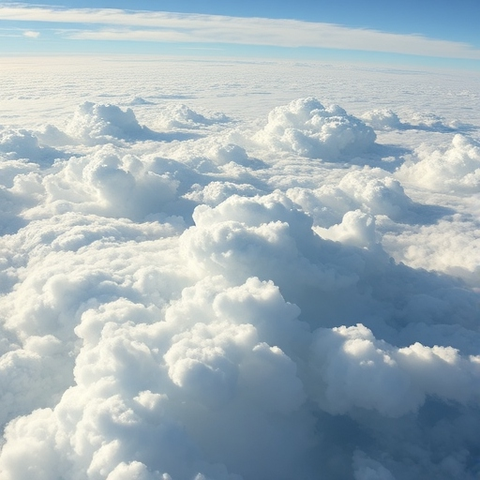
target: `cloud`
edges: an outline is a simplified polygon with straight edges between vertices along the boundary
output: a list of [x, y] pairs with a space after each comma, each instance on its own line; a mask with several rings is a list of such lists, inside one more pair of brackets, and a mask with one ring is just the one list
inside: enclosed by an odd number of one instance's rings
[[219, 112], [204, 115], [193, 110], [186, 105], [182, 104], [173, 104], [171, 105], [166, 105], [157, 118], [158, 124], [164, 128], [170, 129], [175, 128], [195, 128], [212, 125], [219, 123], [225, 123], [231, 120], [223, 114]]
[[28, 21], [93, 25], [102, 25], [100, 29], [93, 30], [76, 28], [70, 32], [65, 32], [66, 37], [77, 39], [156, 41], [163, 42], [214, 43], [225, 43], [259, 45], [272, 45], [284, 47], [306, 47], [372, 51], [451, 58], [480, 59], [480, 52], [468, 44], [434, 39], [414, 34], [407, 35], [387, 33], [375, 30], [350, 28], [334, 24], [275, 19], [233, 17], [214, 15], [174, 13], [170, 12], [128, 11], [117, 9], [73, 9], [31, 6], [18, 4], [0, 6], [0, 19], [14, 21]]
[[39, 142], [39, 138], [31, 131], [23, 129], [16, 130], [8, 129], [0, 130], [0, 154], [5, 155], [9, 159], [21, 159], [43, 165], [51, 164], [56, 159], [64, 157], [64, 154], [47, 145], [43, 145]]
[[402, 129], [404, 125], [402, 123], [399, 118], [397, 114], [390, 109], [377, 109], [372, 111], [364, 113], [361, 118], [369, 125], [376, 130], [385, 130]]
[[[476, 478], [480, 393], [478, 243], [477, 200], [473, 192], [478, 146], [474, 138], [440, 130], [404, 128], [408, 120], [369, 102], [367, 114], [350, 115], [340, 106], [325, 107], [315, 97], [302, 97], [287, 104], [278, 97], [253, 101], [270, 115], [243, 113], [245, 95], [233, 100], [238, 118], [211, 110], [213, 94], [204, 88], [205, 98], [178, 105], [173, 97], [158, 105], [153, 94], [166, 88], [147, 61], [152, 90], [137, 87], [142, 67], [137, 61], [120, 65], [137, 68], [131, 84], [108, 62], [100, 75], [113, 75], [124, 90], [118, 93], [118, 105], [86, 101], [85, 84], [66, 90], [81, 105], [58, 115], [58, 97], [35, 103], [46, 114], [21, 128], [5, 127], [0, 132], [0, 208], [3, 231], [0, 237], [0, 418], [3, 430], [0, 471], [5, 480], [48, 479], [235, 480], [329, 478], [379, 479]], [[395, 143], [402, 148], [403, 167], [386, 169]], [[221, 79], [224, 91], [230, 88], [222, 64]], [[440, 210], [432, 220], [427, 200]], [[197, 91], [212, 83], [210, 65], [206, 79]], [[258, 64], [249, 69], [257, 83]], [[370, 166], [373, 155], [380, 157], [377, 167]], [[223, 96], [215, 105], [230, 106]], [[190, 78], [191, 66], [181, 66]]]
[[24, 31], [23, 35], [26, 37], [31, 38], [38, 38], [40, 36], [40, 32], [28, 30], [29, 31]]
[[[425, 401], [427, 394], [448, 400], [453, 400], [462, 403], [476, 403], [480, 392], [476, 387], [476, 378], [480, 373], [479, 367], [480, 357], [462, 358], [455, 349], [448, 347], [437, 347], [429, 348], [418, 343], [398, 349], [382, 342], [376, 341], [369, 330], [360, 324], [352, 327], [341, 327], [326, 331], [318, 330], [313, 345], [313, 358], [312, 362], [317, 382], [321, 377], [318, 399], [324, 409], [334, 414], [344, 413], [356, 407], [378, 410], [384, 416], [402, 416], [411, 411], [417, 411]], [[369, 382], [369, 389], [364, 388], [366, 382]], [[318, 370], [314, 367], [317, 362], [320, 366]]]
[[462, 135], [458, 134], [453, 137], [449, 146], [440, 150], [435, 147], [424, 145], [418, 148], [416, 152], [416, 158], [406, 162], [398, 172], [398, 177], [407, 181], [420, 185], [427, 190], [449, 192], [472, 192], [477, 191], [480, 184], [480, 145], [474, 140]]
[[312, 158], [318, 158], [328, 161], [334, 161], [342, 156], [354, 153], [362, 153], [373, 145], [376, 137], [374, 131], [360, 120], [347, 114], [345, 110], [335, 104], [326, 108], [315, 98], [296, 99], [287, 105], [276, 108], [269, 113], [267, 125], [253, 138], [258, 142], [263, 143], [275, 151], [285, 151]]
[[394, 480], [395, 478], [388, 469], [385, 468], [381, 463], [371, 459], [364, 452], [357, 450], [354, 455], [353, 463], [354, 467], [354, 476], [355, 480]]
[[[38, 186], [46, 201], [30, 212], [31, 216], [54, 214], [69, 211], [99, 214], [114, 217], [124, 217], [138, 220], [145, 219], [149, 215], [154, 216], [164, 211], [167, 203], [177, 200], [177, 191], [179, 184], [172, 173], [162, 169], [161, 161], [145, 164], [137, 158], [119, 153], [111, 144], [97, 149], [93, 155], [73, 157], [64, 163], [64, 168], [45, 177]], [[154, 168], [157, 162], [159, 169]], [[69, 187], [65, 188], [66, 183]]]
[[400, 120], [399, 116], [395, 112], [390, 109], [376, 109], [365, 113], [361, 116], [362, 120], [376, 130], [384, 131], [403, 130], [412, 129], [435, 132], [455, 132], [461, 130], [471, 130], [472, 126], [463, 124], [457, 120], [447, 121], [443, 118], [437, 115], [430, 113], [413, 112], [406, 116], [404, 121]]
[[153, 133], [147, 128], [140, 126], [132, 110], [129, 108], [125, 111], [121, 110], [118, 106], [114, 105], [95, 104], [91, 102], [84, 102], [76, 111], [70, 123], [67, 127], [67, 131], [73, 138], [77, 138], [81, 142], [85, 142], [90, 144], [101, 143], [108, 143], [112, 138], [117, 139], [123, 139], [129, 141], [149, 138]]
[[480, 269], [480, 227], [476, 218], [465, 218], [460, 215], [455, 215], [452, 219], [448, 220], [443, 219], [431, 225], [422, 225], [418, 227], [411, 227], [396, 235], [388, 234], [383, 237], [383, 244], [395, 253], [396, 260], [404, 262], [417, 268], [422, 268], [444, 272], [452, 275], [459, 276], [469, 282], [476, 283]]

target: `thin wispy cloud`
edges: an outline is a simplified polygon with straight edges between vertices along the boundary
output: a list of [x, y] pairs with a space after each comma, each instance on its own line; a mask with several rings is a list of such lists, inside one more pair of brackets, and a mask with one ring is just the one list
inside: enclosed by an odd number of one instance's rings
[[23, 32], [23, 36], [27, 37], [28, 38], [37, 38], [40, 36], [40, 32], [36, 31], [34, 31], [28, 30]]
[[334, 24], [283, 19], [249, 18], [214, 15], [143, 11], [129, 11], [118, 9], [93, 9], [81, 8], [73, 9], [38, 6], [33, 7], [22, 4], [8, 4], [0, 7], [0, 20], [35, 22], [54, 24], [70, 24], [75, 27], [71, 29], [62, 28], [62, 36], [71, 39], [108, 40], [191, 43], [217, 43], [285, 47], [290, 48], [303, 47], [366, 51], [465, 59], [480, 59], [480, 50], [469, 44], [430, 38], [419, 34], [398, 34], [369, 29], [352, 28]]

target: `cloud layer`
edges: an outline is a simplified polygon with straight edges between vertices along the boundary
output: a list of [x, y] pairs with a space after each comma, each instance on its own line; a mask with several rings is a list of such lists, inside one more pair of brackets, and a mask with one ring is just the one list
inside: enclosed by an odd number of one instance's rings
[[[309, 478], [354, 479], [474, 479], [478, 474], [480, 375], [478, 210], [478, 143], [473, 125], [432, 122], [428, 128], [413, 115], [396, 113], [396, 105], [378, 109], [372, 100], [357, 115], [308, 95], [273, 107], [268, 114], [248, 120], [212, 111], [209, 99], [190, 104], [143, 93], [141, 98], [128, 89], [114, 103], [86, 100], [82, 90], [77, 90], [78, 107], [54, 121], [0, 127], [1, 312], [0, 365], [2, 439], [0, 474], [7, 480], [62, 478], [72, 480], [240, 480]], [[48, 114], [56, 108], [54, 101], [42, 105]], [[240, 110], [246, 97], [236, 101]]]

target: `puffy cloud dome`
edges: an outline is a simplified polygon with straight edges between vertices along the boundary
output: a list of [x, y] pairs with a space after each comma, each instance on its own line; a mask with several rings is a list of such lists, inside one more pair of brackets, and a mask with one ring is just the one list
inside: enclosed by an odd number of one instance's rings
[[266, 145], [272, 150], [281, 151], [297, 154], [311, 158], [319, 158], [328, 161], [335, 160], [344, 155], [356, 155], [368, 149], [375, 142], [376, 136], [372, 128], [367, 126], [362, 120], [347, 114], [345, 110], [337, 105], [325, 107], [315, 98], [306, 98], [293, 101], [287, 105], [274, 108], [269, 114], [266, 126], [254, 137], [257, 141]]

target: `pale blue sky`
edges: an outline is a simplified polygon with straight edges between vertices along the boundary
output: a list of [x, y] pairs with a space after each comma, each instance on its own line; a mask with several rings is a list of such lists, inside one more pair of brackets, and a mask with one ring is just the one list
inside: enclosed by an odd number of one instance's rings
[[291, 2], [254, 0], [226, 1], [138, 0], [134, 2], [117, 0], [69, 0], [46, 0], [17, 3], [0, 1], [0, 54], [117, 53], [289, 58], [349, 61], [361, 61], [480, 69], [480, 36], [478, 24], [480, 16], [480, 0], [405, 0], [401, 1], [369, 0], [296, 0]]

